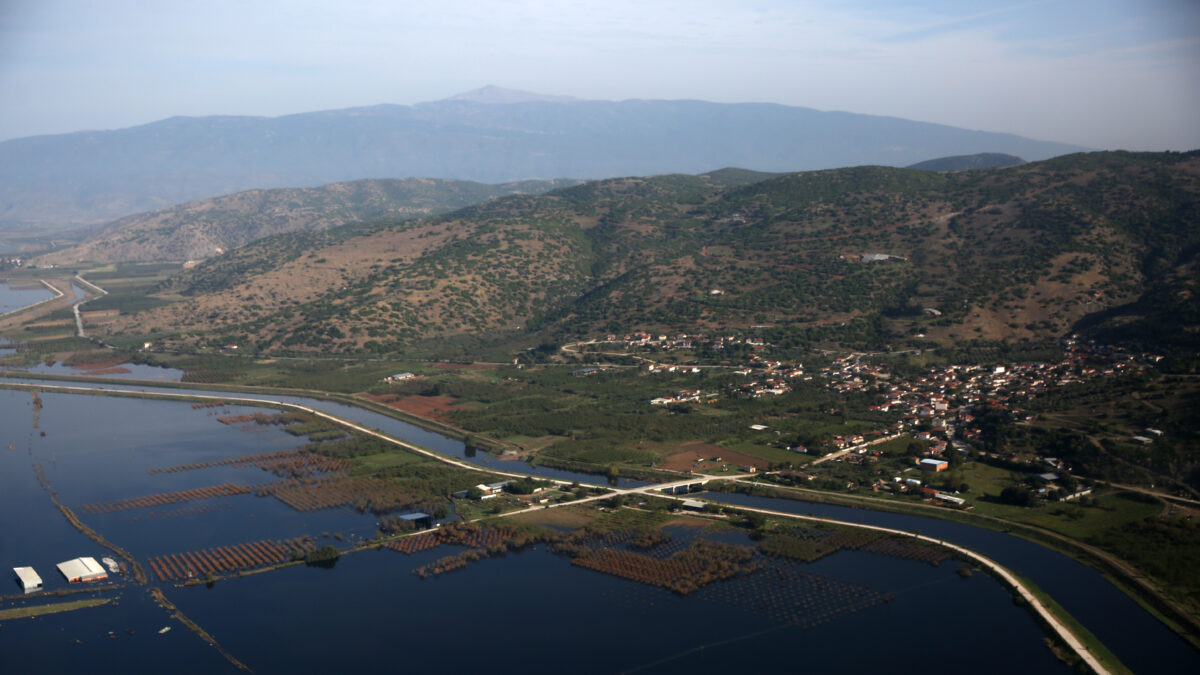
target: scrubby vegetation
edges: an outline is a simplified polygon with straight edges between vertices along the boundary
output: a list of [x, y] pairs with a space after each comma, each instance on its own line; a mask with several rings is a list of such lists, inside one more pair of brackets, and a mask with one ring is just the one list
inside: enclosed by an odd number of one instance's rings
[[328, 245], [308, 234], [268, 239], [216, 258], [170, 284], [170, 289], [192, 298], [118, 324], [119, 331], [158, 332], [185, 345], [237, 343], [261, 352], [388, 352], [449, 335], [496, 342], [533, 334], [554, 339], [635, 328], [692, 332], [713, 327], [771, 326], [771, 339], [786, 345], [834, 340], [845, 345], [874, 346], [908, 340], [918, 333], [944, 343], [986, 339], [1042, 339], [1060, 335], [1078, 322], [1097, 333], [1141, 336], [1145, 343], [1186, 350], [1186, 327], [1196, 323], [1193, 287], [1198, 195], [1195, 154], [1092, 153], [998, 170], [944, 174], [870, 166], [790, 175], [734, 186], [702, 177], [673, 176], [599, 181], [538, 196], [512, 196], [464, 209], [444, 218], [332, 229]]

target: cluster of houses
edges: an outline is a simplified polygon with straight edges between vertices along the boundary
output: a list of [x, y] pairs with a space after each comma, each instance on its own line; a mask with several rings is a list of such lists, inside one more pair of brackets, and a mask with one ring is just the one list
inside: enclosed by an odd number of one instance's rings
[[[661, 351], [669, 351], [683, 349], [694, 349], [697, 344], [702, 344], [710, 349], [719, 351], [735, 345], [745, 345], [755, 349], [761, 349], [768, 345], [762, 337], [717, 336], [710, 339], [705, 335], [679, 333], [675, 334], [658, 333], [653, 334], [642, 331], [637, 331], [621, 336], [610, 334], [598, 341], [609, 345], [630, 348], [654, 349]], [[722, 290], [714, 294], [723, 294]]]
[[650, 405], [663, 406], [678, 403], [709, 403], [717, 400], [719, 394], [711, 392], [705, 392], [701, 390], [680, 390], [672, 396], [662, 397], [658, 397], [650, 400]]
[[18, 256], [0, 256], [0, 270], [13, 269], [19, 268], [22, 266], [23, 262], [22, 258]]
[[694, 374], [700, 374], [701, 368], [697, 366], [686, 366], [662, 364], [650, 364], [646, 366], [646, 371], [651, 374], [677, 373]]
[[471, 496], [472, 490], [477, 491], [478, 500], [486, 500], [496, 498], [505, 491], [508, 486], [514, 482], [513, 480], [508, 480], [486, 484], [479, 484], [470, 489], [453, 493], [451, 496], [456, 499], [465, 499]]
[[[878, 390], [881, 400], [871, 410], [903, 414], [888, 431], [916, 430], [911, 435], [929, 443], [928, 456], [916, 460], [916, 468], [934, 473], [947, 469], [950, 464], [943, 458], [951, 441], [957, 441], [960, 448], [979, 438], [981, 431], [975, 424], [975, 412], [981, 409], [1004, 409], [1024, 420], [1032, 419], [1015, 405], [1018, 400], [1033, 397], [1065, 385], [1141, 371], [1143, 363], [1157, 358], [1146, 354], [1135, 356], [1113, 346], [1100, 345], [1072, 336], [1064, 341], [1063, 359], [1055, 362], [997, 365], [950, 365], [931, 368], [915, 378], [903, 379], [890, 373], [885, 364], [866, 362], [861, 354], [843, 357], [822, 370], [829, 387], [838, 391]], [[1050, 470], [1038, 475], [1036, 491], [1048, 496], [1052, 493], [1062, 499], [1074, 499], [1086, 494], [1087, 490], [1068, 494], [1059, 473], [1069, 469], [1061, 459], [1041, 456], [1038, 460]], [[834, 437], [825, 443], [836, 450], [862, 444], [861, 436]], [[961, 499], [922, 487], [934, 498], [958, 507]], [[1148, 444], [1163, 433], [1159, 430], [1146, 428], [1144, 436], [1133, 437], [1134, 442]], [[904, 489], [901, 484], [875, 488], [895, 491]]]
[[889, 373], [885, 364], [864, 362], [859, 354], [845, 357], [822, 370], [832, 389], [846, 391], [875, 389], [880, 392], [880, 402], [871, 406], [871, 410], [902, 413], [906, 423], [928, 422], [929, 431], [919, 433], [917, 437], [934, 443], [934, 452], [938, 455], [939, 438], [956, 438], [968, 441], [979, 438], [980, 430], [973, 425], [975, 411], [981, 408], [1005, 408], [1020, 418], [1031, 419], [1013, 405], [1016, 400], [1035, 396], [1065, 385], [1140, 371], [1143, 367], [1136, 358], [1111, 346], [1097, 346], [1072, 337], [1064, 342], [1064, 355], [1061, 361], [988, 366], [974, 365], [952, 365], [932, 367], [922, 375], [910, 380], [898, 378]]

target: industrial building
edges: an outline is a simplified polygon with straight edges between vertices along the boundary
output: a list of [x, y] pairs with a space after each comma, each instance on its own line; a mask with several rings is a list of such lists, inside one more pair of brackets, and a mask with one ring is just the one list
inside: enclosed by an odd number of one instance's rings
[[41, 578], [32, 567], [15, 567], [13, 570], [26, 593], [42, 590], [42, 586], [43, 582]]
[[948, 461], [940, 459], [927, 458], [919, 460], [919, 468], [924, 471], [940, 472], [949, 468]]
[[69, 582], [88, 582], [106, 579], [108, 575], [102, 566], [92, 557], [82, 557], [60, 563], [56, 566]]

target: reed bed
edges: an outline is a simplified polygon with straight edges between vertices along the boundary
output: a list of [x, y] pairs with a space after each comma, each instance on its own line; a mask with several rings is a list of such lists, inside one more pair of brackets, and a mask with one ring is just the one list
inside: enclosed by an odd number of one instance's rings
[[302, 557], [317, 547], [310, 536], [281, 541], [265, 540], [153, 557], [148, 560], [149, 566], [160, 582], [183, 581], [271, 566]]
[[752, 561], [753, 551], [746, 547], [696, 539], [684, 550], [667, 558], [658, 558], [626, 550], [603, 548], [573, 557], [572, 564], [592, 570], [649, 585], [668, 589], [677, 594], [686, 596], [710, 584], [750, 572], [757, 567]]
[[408, 555], [437, 547], [443, 542], [432, 532], [405, 537], [390, 542], [385, 544], [385, 548]]
[[369, 477], [335, 476], [287, 482], [265, 491], [292, 508], [302, 512], [350, 505], [362, 512], [383, 513], [403, 508], [416, 508], [427, 503], [429, 499], [414, 495], [385, 480]]
[[350, 467], [350, 463], [344, 460], [328, 458], [322, 455], [302, 450], [282, 450], [274, 452], [243, 456], [175, 466], [149, 469], [148, 474], [173, 473], [206, 469], [221, 466], [253, 466], [282, 476], [297, 477], [319, 473], [328, 474], [347, 471]]
[[253, 493], [267, 488], [271, 484], [248, 486], [227, 483], [223, 484], [173, 492], [156, 494], [82, 506], [80, 510], [88, 513], [97, 514], [134, 509], [159, 507], [178, 503]]
[[404, 538], [390, 543], [385, 547], [398, 552], [408, 554], [431, 549], [444, 544], [467, 546], [468, 550], [453, 556], [444, 557], [428, 565], [415, 569], [414, 573], [423, 578], [440, 575], [464, 567], [471, 562], [523, 549], [538, 543], [552, 541], [558, 536], [549, 532], [530, 533], [505, 525], [484, 527], [471, 523], [456, 523], [425, 534]]

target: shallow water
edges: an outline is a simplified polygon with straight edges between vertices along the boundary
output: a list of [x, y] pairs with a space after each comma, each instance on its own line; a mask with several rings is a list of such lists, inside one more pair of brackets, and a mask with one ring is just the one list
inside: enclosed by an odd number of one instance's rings
[[63, 363], [57, 362], [52, 364], [40, 363], [28, 366], [9, 366], [13, 368], [39, 374], [67, 375], [77, 377], [91, 377], [165, 382], [180, 382], [183, 374], [182, 370], [172, 368], [131, 363], [124, 363], [98, 368], [87, 366], [69, 366]]
[[8, 313], [36, 303], [56, 296], [36, 281], [27, 284], [30, 288], [17, 289], [5, 282], [0, 282], [0, 314]]
[[[779, 500], [765, 500], [735, 495], [706, 495], [734, 503], [761, 504], [775, 509], [829, 516], [845, 520], [921, 531], [978, 550], [1038, 584], [1117, 654], [1134, 672], [1200, 672], [1200, 655], [1103, 578], [1098, 572], [1055, 552], [1008, 535], [932, 518], [900, 515]], [[463, 444], [385, 416], [345, 405], [295, 397], [260, 397], [294, 402], [338, 415], [452, 456], [465, 457]], [[139, 419], [144, 414], [160, 417], [159, 408], [144, 407], [149, 401], [61, 395], [65, 399], [86, 401], [70, 408], [89, 407], [93, 401], [117, 401], [130, 405], [128, 415]], [[195, 517], [191, 527], [204, 536], [216, 538], [223, 530], [219, 514], [208, 513]], [[245, 533], [246, 537], [257, 537], [261, 531], [245, 523], [236, 526], [237, 517], [230, 515], [230, 533]], [[155, 527], [169, 531], [159, 536], [170, 538], [169, 526], [141, 524], [146, 530], [130, 529], [130, 537], [140, 531], [156, 533]], [[228, 509], [268, 509], [273, 500], [258, 499], [253, 507], [235, 504]], [[161, 435], [147, 429], [142, 444], [151, 447]], [[925, 609], [937, 614], [943, 598], [935, 597]], [[935, 633], [942, 629], [939, 623], [924, 624], [921, 629]], [[893, 567], [884, 564], [871, 572], [880, 577]], [[524, 464], [505, 462], [501, 467], [524, 471]], [[152, 391], [154, 386], [129, 384], [125, 388]], [[113, 528], [134, 528], [131, 523], [112, 523]], [[468, 461], [491, 459], [481, 452], [476, 458], [466, 457]], [[192, 413], [189, 405], [155, 401], [167, 406], [181, 405]], [[678, 664], [699, 658], [694, 655], [684, 657]], [[220, 543], [229, 544], [249, 540], [244, 538]], [[28, 393], [0, 392], [28, 397]], [[529, 589], [533, 595], [552, 597]], [[827, 560], [840, 559], [843, 553]]]
[[[984, 575], [961, 579], [952, 560], [937, 567], [868, 553], [841, 552], [804, 568], [841, 586], [894, 594], [894, 599], [805, 629], [770, 617], [714, 586], [687, 598], [576, 567], [543, 547], [474, 564], [441, 577], [421, 581], [411, 570], [457, 550], [449, 546], [407, 556], [386, 549], [343, 556], [331, 570], [302, 566], [184, 589], [163, 585], [168, 597], [256, 672], [465, 669], [487, 662], [502, 671], [557, 662], [583, 674], [645, 668], [644, 672], [793, 671], [798, 659], [816, 671], [889, 667], [898, 651], [920, 658], [968, 659], [983, 652], [992, 655], [980, 671], [1066, 672], [1043, 645], [1041, 631], [1028, 613], [1012, 604], [1008, 591]], [[218, 467], [172, 473], [149, 473], [151, 469], [287, 449], [302, 442], [274, 427], [240, 428], [219, 423], [215, 417], [254, 411], [243, 406], [197, 409], [186, 403], [42, 393], [39, 413], [29, 392], [0, 391], [0, 566], [34, 565], [51, 591], [70, 587], [53, 568], [57, 562], [81, 555], [100, 557], [108, 553], [68, 525], [37, 482], [33, 467], [40, 465], [53, 490], [89, 525], [142, 561], [160, 554], [308, 534], [326, 542], [321, 533], [372, 534], [376, 519], [344, 507], [300, 514], [270, 497], [242, 496], [90, 515], [81, 507], [98, 502], [224, 483], [252, 484], [275, 479], [257, 468]], [[123, 589], [98, 594], [118, 600], [116, 605], [0, 624], [0, 670], [37, 672], [234, 672], [234, 668], [150, 601], [142, 587], [116, 577]], [[163, 636], [156, 631], [165, 624], [175, 628]], [[749, 545], [741, 533], [724, 535]], [[922, 644], [935, 633], [938, 647]]]

